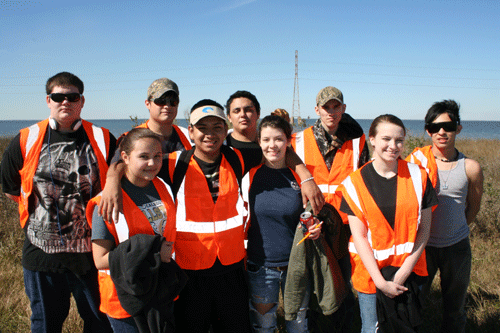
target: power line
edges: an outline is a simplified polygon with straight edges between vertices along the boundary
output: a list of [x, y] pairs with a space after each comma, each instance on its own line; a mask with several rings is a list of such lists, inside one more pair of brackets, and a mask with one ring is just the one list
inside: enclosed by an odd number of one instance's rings
[[[293, 97], [292, 112], [292, 124], [295, 124], [295, 119], [297, 119], [297, 124], [300, 118], [300, 107], [299, 92], [298, 71], [298, 50], [296, 50], [295, 53], [295, 68], [294, 89]], [[296, 104], [297, 102], [297, 106], [296, 108]]]

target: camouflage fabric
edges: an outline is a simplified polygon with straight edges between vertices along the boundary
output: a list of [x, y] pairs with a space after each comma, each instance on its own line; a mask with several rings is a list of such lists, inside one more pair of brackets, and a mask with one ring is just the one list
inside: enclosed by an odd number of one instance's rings
[[168, 91], [175, 91], [178, 96], [179, 94], [179, 90], [177, 84], [171, 80], [167, 78], [162, 78], [155, 80], [149, 87], [147, 93], [147, 99], [149, 100], [153, 100], [160, 97], [165, 93]]
[[337, 100], [338, 101], [343, 104], [344, 104], [343, 100], [343, 96], [342, 92], [338, 89], [334, 87], [330, 86], [329, 86], [320, 90], [320, 91], [317, 96], [316, 100], [316, 104], [320, 106], [324, 105], [329, 101], [333, 99]]
[[335, 135], [328, 134], [322, 125], [321, 120], [319, 118], [313, 126], [313, 133], [319, 149], [323, 157], [328, 170], [330, 170], [336, 153], [339, 148], [341, 148], [344, 142]]

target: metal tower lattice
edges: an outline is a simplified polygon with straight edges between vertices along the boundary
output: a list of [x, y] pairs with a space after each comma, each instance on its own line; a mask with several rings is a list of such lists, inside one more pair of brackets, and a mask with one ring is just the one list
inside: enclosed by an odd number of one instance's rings
[[301, 118], [300, 117], [300, 109], [299, 92], [298, 71], [298, 52], [296, 49], [295, 54], [295, 68], [294, 89], [293, 99], [292, 114], [292, 122], [293, 124], [297, 124]]

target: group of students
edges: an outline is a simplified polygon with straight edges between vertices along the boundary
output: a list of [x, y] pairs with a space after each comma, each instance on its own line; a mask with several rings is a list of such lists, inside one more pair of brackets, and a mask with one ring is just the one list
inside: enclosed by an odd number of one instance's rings
[[[455, 137], [461, 130], [458, 105], [452, 101], [435, 102], [426, 115], [426, 130], [433, 142], [431, 146], [416, 149], [405, 161], [401, 158], [406, 130], [400, 118], [385, 114], [374, 119], [367, 136], [373, 149], [371, 161], [363, 129], [348, 115], [341, 90], [326, 86], [317, 94], [315, 110], [320, 119], [311, 127], [294, 134], [282, 110], [263, 118], [257, 127], [261, 107], [253, 94], [240, 90], [230, 96], [225, 107], [210, 99], [201, 100], [191, 108], [188, 129], [173, 125], [179, 102], [179, 87], [166, 77], [155, 81], [149, 87], [145, 103], [150, 113], [149, 121], [118, 138], [118, 150], [112, 134], [79, 118], [84, 102], [82, 81], [66, 71], [47, 80], [47, 104], [51, 111], [50, 118], [21, 131], [6, 150], [1, 164], [3, 192], [19, 204], [21, 223], [26, 232], [23, 259], [25, 286], [32, 307], [32, 332], [60, 332], [69, 309], [69, 297], [73, 292], [86, 332], [163, 332], [176, 330], [180, 332], [274, 332], [280, 289], [284, 295], [287, 332], [348, 330], [352, 320], [354, 297], [350, 285], [357, 291], [364, 333], [397, 325], [381, 306], [410, 293], [428, 292], [435, 272], [440, 269], [444, 311], [442, 331], [465, 331], [465, 299], [470, 273], [471, 256], [467, 229], [479, 210], [482, 191], [482, 173], [479, 164], [455, 150]], [[306, 221], [303, 214], [307, 200], [314, 218]], [[330, 207], [331, 219], [324, 218], [325, 207]], [[417, 329], [420, 322], [404, 323]], [[229, 135], [227, 119], [233, 128]]]

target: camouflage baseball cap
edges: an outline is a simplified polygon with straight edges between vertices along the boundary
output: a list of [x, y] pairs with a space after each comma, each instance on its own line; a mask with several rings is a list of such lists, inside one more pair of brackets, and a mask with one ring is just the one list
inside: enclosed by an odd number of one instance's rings
[[330, 86], [321, 89], [316, 98], [316, 104], [320, 106], [324, 105], [329, 101], [333, 99], [337, 100], [338, 101], [343, 104], [344, 104], [343, 100], [343, 96], [342, 92], [338, 89], [334, 87]]
[[165, 93], [169, 91], [174, 91], [178, 96], [179, 94], [179, 90], [177, 84], [171, 80], [167, 78], [162, 78], [155, 80], [149, 87], [147, 93], [147, 99], [149, 99], [153, 100], [160, 97]]

